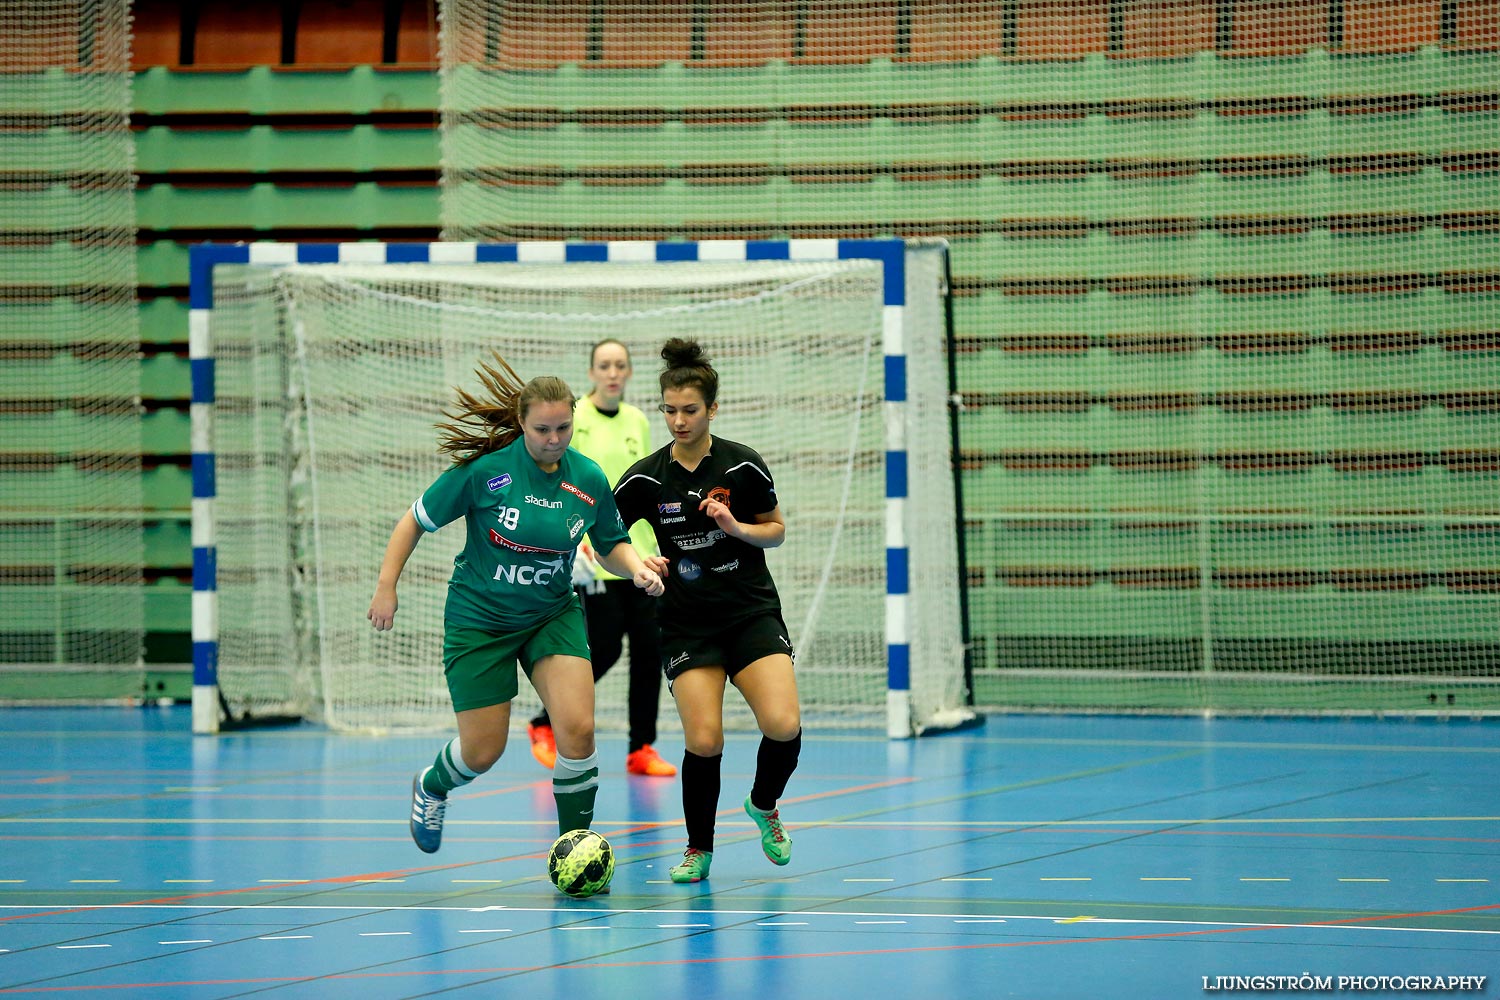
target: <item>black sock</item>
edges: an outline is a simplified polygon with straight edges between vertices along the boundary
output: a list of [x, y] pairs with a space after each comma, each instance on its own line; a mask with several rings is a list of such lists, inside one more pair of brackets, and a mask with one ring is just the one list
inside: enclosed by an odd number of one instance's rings
[[700, 756], [685, 750], [681, 772], [682, 799], [689, 846], [711, 854], [714, 848], [715, 821], [720, 792], [722, 753], [709, 757]]
[[800, 728], [798, 733], [789, 741], [776, 741], [764, 736], [759, 746], [755, 778], [750, 793], [750, 801], [757, 808], [767, 812], [774, 809], [798, 763], [802, 736]]

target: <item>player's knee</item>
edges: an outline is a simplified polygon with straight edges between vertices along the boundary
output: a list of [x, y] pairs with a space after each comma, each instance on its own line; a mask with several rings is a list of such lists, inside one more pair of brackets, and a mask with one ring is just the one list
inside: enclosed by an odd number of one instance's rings
[[784, 742], [794, 739], [801, 729], [800, 712], [794, 707], [788, 711], [770, 713], [760, 720], [762, 734], [773, 741]]
[[477, 774], [482, 774], [491, 769], [503, 754], [507, 742], [506, 735], [502, 733], [498, 736], [488, 739], [462, 743], [462, 753], [464, 764]]
[[568, 722], [561, 725], [555, 716], [552, 721], [558, 754], [576, 760], [587, 758], [595, 750], [595, 729], [592, 717]]
[[724, 743], [722, 728], [704, 727], [685, 728], [684, 733], [684, 747], [688, 752], [701, 757], [712, 757], [723, 753]]

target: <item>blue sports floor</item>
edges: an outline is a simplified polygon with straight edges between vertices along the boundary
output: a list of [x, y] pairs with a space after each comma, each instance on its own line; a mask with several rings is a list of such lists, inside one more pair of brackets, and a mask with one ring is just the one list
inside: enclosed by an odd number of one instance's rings
[[[981, 729], [897, 743], [871, 732], [810, 732], [782, 810], [796, 846], [790, 866], [766, 862], [738, 805], [749, 785], [756, 739], [732, 736], [726, 750], [719, 840], [710, 881], [677, 887], [665, 875], [684, 843], [677, 781], [625, 776], [621, 736], [601, 738], [603, 774], [595, 827], [612, 839], [619, 860], [611, 895], [569, 901], [547, 883], [541, 858], [555, 833], [549, 779], [516, 736], [498, 768], [452, 800], [442, 851], [423, 856], [406, 835], [409, 777], [437, 751], [441, 737], [353, 738], [306, 726], [192, 738], [186, 708], [0, 710], [0, 995], [203, 998], [569, 997], [674, 1000], [942, 997], [1152, 1000], [1256, 992], [1249, 977], [1297, 976], [1323, 996], [1422, 996], [1422, 977], [1489, 976], [1481, 989], [1442, 992], [1500, 998], [1500, 726], [1491, 722], [993, 716]], [[658, 745], [669, 760], [681, 755], [671, 734]]]

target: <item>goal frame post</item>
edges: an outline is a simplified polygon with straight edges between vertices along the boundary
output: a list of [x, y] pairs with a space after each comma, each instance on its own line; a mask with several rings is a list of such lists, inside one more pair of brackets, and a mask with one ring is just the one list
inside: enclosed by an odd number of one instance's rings
[[[203, 243], [190, 247], [189, 329], [191, 445], [192, 637], [193, 662], [192, 731], [201, 735], [220, 731], [224, 706], [218, 684], [219, 630], [215, 504], [217, 489], [214, 430], [215, 380], [213, 341], [214, 275], [218, 266], [353, 263], [382, 264], [415, 263], [447, 264], [786, 261], [873, 260], [880, 263], [883, 276], [882, 332], [884, 447], [886, 730], [891, 739], [909, 738], [923, 731], [912, 718], [909, 553], [905, 525], [909, 475], [905, 434], [907, 385], [905, 257], [909, 243], [895, 238], [774, 240], [477, 242]], [[916, 245], [948, 253], [944, 241], [922, 240]], [[962, 587], [964, 568], [960, 565], [957, 586]], [[958, 637], [967, 652], [970, 636]]]

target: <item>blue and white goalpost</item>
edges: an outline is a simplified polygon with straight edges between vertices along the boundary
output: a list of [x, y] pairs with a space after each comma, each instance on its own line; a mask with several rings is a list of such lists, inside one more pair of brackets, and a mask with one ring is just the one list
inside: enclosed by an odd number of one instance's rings
[[[558, 373], [583, 393], [589, 346], [611, 336], [630, 346], [637, 371], [629, 400], [651, 411], [660, 343], [673, 334], [699, 338], [724, 377], [716, 434], [743, 441], [767, 456], [789, 524], [789, 542], [770, 554], [794, 640], [805, 712], [855, 724], [883, 717], [892, 738], [967, 721], [944, 313], [944, 247], [911, 247], [899, 240], [831, 240], [476, 244], [472, 243], [208, 244], [192, 248], [190, 335], [193, 393], [194, 731], [215, 732], [225, 718], [300, 714], [348, 730], [451, 725], [438, 657], [443, 581], [459, 542], [428, 539], [407, 567], [395, 633], [374, 634], [363, 617], [390, 524], [441, 468], [433, 427], [453, 385], [473, 385], [472, 369], [495, 348], [524, 376]], [[611, 700], [601, 689], [600, 725], [608, 725]]]

